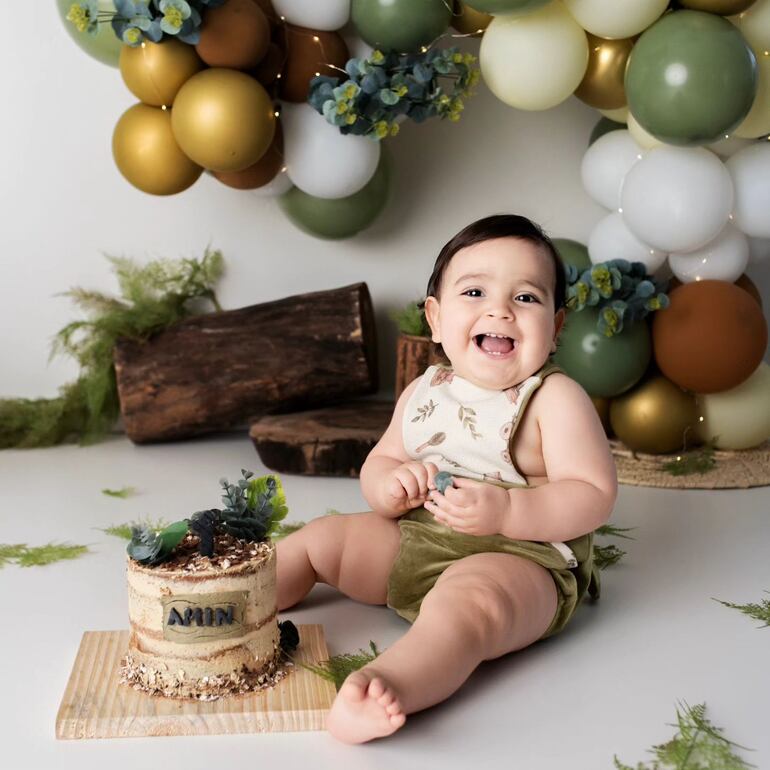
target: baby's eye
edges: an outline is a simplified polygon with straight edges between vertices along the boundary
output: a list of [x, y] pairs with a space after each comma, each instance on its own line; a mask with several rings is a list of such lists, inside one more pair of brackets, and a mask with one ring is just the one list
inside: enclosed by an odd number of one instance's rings
[[[469, 289], [462, 292], [462, 295], [467, 296], [473, 296], [477, 297], [482, 295], [482, 294], [481, 290], [477, 289]], [[476, 292], [475, 294], [471, 294], [472, 292]]]
[[521, 295], [517, 295], [516, 299], [523, 298], [527, 298], [527, 303], [534, 302], [532, 303], [537, 303], [540, 301], [534, 295], [528, 294], [519, 294]]

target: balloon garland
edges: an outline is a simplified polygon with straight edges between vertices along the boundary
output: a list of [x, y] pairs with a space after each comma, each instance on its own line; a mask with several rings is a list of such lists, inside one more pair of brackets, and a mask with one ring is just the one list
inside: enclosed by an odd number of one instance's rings
[[[571, 313], [558, 354], [564, 367], [594, 398], [613, 398], [608, 419], [631, 449], [666, 452], [677, 443], [665, 425], [725, 449], [750, 447], [770, 438], [770, 378], [762, 361], [768, 329], [759, 302], [745, 288], [747, 262], [770, 257], [770, 0], [530, 0], [201, 0], [56, 0], [71, 33], [89, 55], [120, 68], [124, 81], [140, 101], [120, 117], [113, 138], [114, 157], [122, 174], [138, 188], [152, 194], [172, 195], [192, 185], [204, 170], [224, 184], [276, 199], [293, 224], [320, 238], [348, 238], [371, 224], [385, 205], [390, 171], [380, 141], [397, 133], [401, 121], [434, 116], [456, 120], [477, 77], [473, 57], [441, 45], [450, 36], [480, 37], [479, 72], [494, 95], [517, 110], [546, 110], [574, 95], [602, 113], [580, 167], [586, 192], [608, 211], [591, 233], [587, 246], [562, 240], [558, 248], [580, 276], [613, 260], [642, 265], [648, 274], [671, 272], [680, 283], [650, 319], [627, 324], [622, 334], [602, 334], [602, 309], [593, 306]], [[361, 40], [344, 39], [338, 31], [350, 22]]]

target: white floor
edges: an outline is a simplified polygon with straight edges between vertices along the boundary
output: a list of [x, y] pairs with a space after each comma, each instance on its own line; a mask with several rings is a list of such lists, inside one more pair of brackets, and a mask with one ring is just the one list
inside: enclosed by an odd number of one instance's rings
[[[123, 567], [124, 543], [97, 529], [147, 516], [174, 520], [219, 503], [218, 477], [238, 478], [241, 467], [265, 472], [247, 438], [239, 434], [175, 444], [136, 447], [120, 436], [92, 447], [0, 452], [0, 543], [43, 544], [52, 540], [89, 544], [92, 552], [79, 560], [26, 569], [8, 565], [0, 571], [2, 696], [0, 700], [0, 734], [3, 768], [101, 769], [254, 767], [261, 768], [412, 768], [444, 770], [472, 767], [591, 770], [612, 768], [614, 754], [628, 765], [650, 760], [647, 749], [672, 737], [676, 702], [707, 703], [707, 714], [733, 741], [756, 750], [742, 755], [756, 767], [770, 767], [770, 630], [711, 599], [758, 603], [770, 586], [770, 488], [739, 491], [668, 491], [622, 486], [613, 524], [637, 528], [635, 541], [615, 541], [629, 553], [620, 564], [603, 572], [603, 595], [599, 604], [583, 606], [568, 632], [513, 656], [483, 664], [453, 699], [412, 717], [396, 736], [360, 747], [343, 746], [323, 732], [232, 736], [56, 742], [53, 723], [83, 630], [123, 629], [127, 624]], [[322, 584], [297, 608], [282, 615], [298, 623], [322, 623], [331, 654], [366, 648], [371, 638], [383, 650], [403, 633], [408, 625], [386, 608], [360, 605]], [[331, 508], [345, 512], [366, 510], [357, 480], [283, 476], [290, 510], [288, 521], [313, 519]], [[107, 498], [100, 490], [131, 485], [141, 493], [127, 500]]]

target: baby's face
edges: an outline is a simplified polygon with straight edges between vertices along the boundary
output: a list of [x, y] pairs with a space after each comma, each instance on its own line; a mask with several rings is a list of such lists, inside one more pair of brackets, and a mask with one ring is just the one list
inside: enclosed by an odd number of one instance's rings
[[[524, 240], [510, 237], [489, 240], [461, 249], [453, 256], [444, 273], [440, 289], [440, 299], [427, 297], [425, 309], [434, 342], [440, 342], [456, 374], [481, 387], [503, 390], [521, 382], [541, 368], [554, 348], [554, 343], [564, 319], [564, 311], [554, 314], [554, 270], [552, 261], [539, 246]], [[488, 335], [502, 335], [493, 339]]]

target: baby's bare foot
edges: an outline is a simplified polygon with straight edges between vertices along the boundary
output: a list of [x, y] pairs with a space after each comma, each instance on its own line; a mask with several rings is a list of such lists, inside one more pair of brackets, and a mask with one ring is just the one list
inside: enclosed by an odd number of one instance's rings
[[367, 667], [348, 676], [339, 691], [327, 718], [326, 727], [333, 736], [346, 743], [356, 744], [392, 734], [404, 724], [406, 719], [396, 695], [389, 683], [377, 672]]

